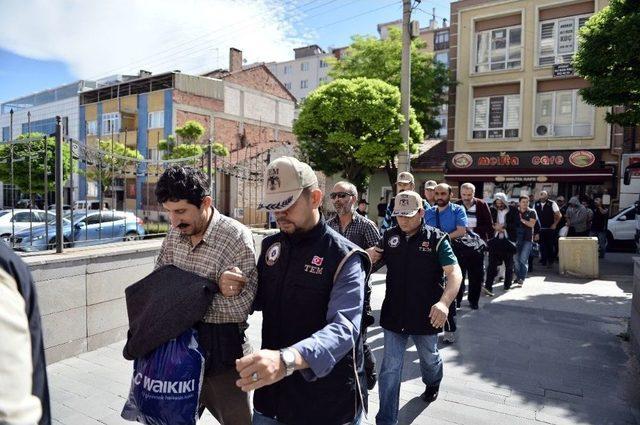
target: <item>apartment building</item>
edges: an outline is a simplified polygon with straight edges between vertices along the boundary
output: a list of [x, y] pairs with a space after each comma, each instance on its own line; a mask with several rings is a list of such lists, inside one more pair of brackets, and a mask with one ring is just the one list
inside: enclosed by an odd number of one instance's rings
[[610, 149], [610, 129], [604, 119], [607, 110], [587, 105], [577, 91], [589, 83], [574, 73], [570, 60], [578, 47], [578, 31], [595, 12], [606, 6], [607, 0], [461, 0], [451, 4], [450, 66], [459, 85], [450, 89], [446, 179], [454, 184], [470, 181], [488, 198], [500, 189], [514, 197], [546, 190], [552, 195], [603, 194], [614, 191], [614, 166], [618, 161]]
[[327, 61], [328, 58], [334, 57], [333, 53], [327, 53], [317, 45], [311, 45], [294, 49], [294, 59], [289, 61], [279, 62], [272, 62], [265, 64], [269, 69], [295, 97], [300, 102], [304, 101], [308, 94], [322, 84], [331, 80], [328, 74], [330, 67]]
[[[292, 132], [295, 98], [263, 64], [242, 67], [242, 51], [231, 48], [229, 69], [212, 71], [201, 75], [188, 75], [177, 71], [148, 76], [82, 93], [80, 97], [80, 134], [89, 146], [97, 146], [97, 141], [114, 139], [138, 150], [146, 159], [159, 160], [164, 153], [158, 149], [158, 142], [175, 133], [176, 128], [191, 120], [199, 121], [206, 130], [201, 142], [208, 139], [224, 144], [232, 154], [224, 160], [231, 164], [245, 165], [257, 156], [282, 146], [294, 146], [297, 142]], [[255, 194], [261, 187], [259, 182], [242, 180], [237, 176], [222, 174], [216, 184], [216, 207], [224, 213], [248, 223], [256, 222], [257, 212], [246, 210], [250, 206], [255, 207]], [[133, 175], [118, 180], [114, 186], [116, 205], [130, 210], [155, 208], [156, 204], [153, 196], [157, 175]]]

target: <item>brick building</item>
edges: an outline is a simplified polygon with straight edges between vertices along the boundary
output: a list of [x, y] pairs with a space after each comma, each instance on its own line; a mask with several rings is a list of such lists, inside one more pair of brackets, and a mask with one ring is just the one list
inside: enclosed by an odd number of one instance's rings
[[[163, 152], [158, 150], [158, 142], [175, 133], [176, 128], [191, 120], [199, 121], [206, 130], [200, 142], [212, 141], [221, 143], [229, 149], [231, 155], [219, 159], [226, 171], [217, 174], [215, 199], [217, 207], [223, 212], [249, 224], [262, 222], [264, 218], [255, 212], [261, 188], [259, 173], [268, 157], [291, 152], [297, 142], [292, 132], [295, 98], [263, 64], [242, 68], [242, 51], [231, 49], [229, 69], [212, 71], [201, 75], [188, 75], [177, 71], [148, 76], [82, 93], [80, 97], [80, 138], [91, 146], [96, 146], [98, 140], [117, 140], [137, 149], [145, 158], [156, 161], [162, 158]], [[155, 175], [128, 177], [114, 185], [116, 206], [129, 209], [155, 209], [156, 205], [153, 196]], [[97, 185], [90, 183], [85, 186], [89, 190], [79, 196], [97, 196]]]

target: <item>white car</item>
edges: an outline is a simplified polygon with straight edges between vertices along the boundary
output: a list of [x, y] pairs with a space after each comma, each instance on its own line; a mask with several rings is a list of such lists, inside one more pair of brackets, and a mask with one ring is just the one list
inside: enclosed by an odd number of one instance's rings
[[7, 241], [12, 234], [24, 230], [29, 230], [32, 224], [35, 226], [42, 224], [46, 221], [55, 220], [55, 214], [43, 210], [35, 209], [30, 210], [28, 209], [7, 209], [3, 210], [0, 210], [0, 237], [6, 241]]
[[634, 241], [636, 233], [635, 208], [633, 205], [621, 210], [614, 216], [608, 220], [608, 225], [607, 238], [609, 243], [616, 241]]

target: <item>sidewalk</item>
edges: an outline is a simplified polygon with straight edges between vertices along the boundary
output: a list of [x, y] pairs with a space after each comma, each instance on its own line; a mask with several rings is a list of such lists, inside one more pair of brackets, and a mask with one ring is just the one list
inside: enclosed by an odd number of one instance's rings
[[[636, 360], [629, 356], [627, 344], [616, 335], [626, 331], [631, 295], [630, 254], [609, 254], [601, 266], [603, 279], [599, 280], [564, 278], [553, 271], [537, 267], [523, 287], [505, 293], [497, 288], [495, 298], [482, 297], [479, 311], [469, 310], [466, 300], [458, 314], [457, 342], [440, 348], [446, 364], [439, 399], [428, 407], [418, 397], [423, 391], [415, 347], [409, 347], [406, 354], [400, 405], [400, 424], [570, 424], [575, 425], [640, 424], [640, 369]], [[55, 424], [69, 425], [128, 424], [118, 416], [128, 394], [132, 364], [121, 357], [122, 342], [54, 364], [48, 367]], [[374, 274], [372, 305], [378, 315], [384, 293], [384, 274]], [[383, 340], [381, 327], [375, 326], [369, 332], [369, 341], [379, 362], [382, 358]], [[261, 315], [255, 314], [250, 319], [249, 336], [255, 347], [259, 345]], [[378, 407], [378, 394], [375, 388], [370, 395], [368, 423], [373, 423]], [[217, 424], [208, 413], [199, 424]]]

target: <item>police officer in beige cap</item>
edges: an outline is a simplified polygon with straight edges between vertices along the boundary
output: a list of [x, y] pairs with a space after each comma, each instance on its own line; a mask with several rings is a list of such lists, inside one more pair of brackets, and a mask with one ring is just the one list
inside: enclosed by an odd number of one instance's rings
[[418, 193], [411, 191], [403, 191], [397, 195], [393, 213], [399, 223], [385, 232], [379, 245], [367, 251], [374, 261], [383, 262], [387, 265], [386, 290], [381, 312], [380, 324], [384, 332], [384, 354], [379, 377], [380, 410], [376, 417], [376, 424], [397, 424], [399, 398], [403, 361], [409, 337], [413, 340], [418, 352], [422, 380], [426, 388], [421, 398], [429, 404], [437, 398], [443, 374], [443, 361], [438, 351], [438, 333], [442, 331], [447, 319], [449, 307], [457, 294], [462, 276], [447, 233], [425, 224], [422, 219], [425, 213], [422, 199]]
[[[399, 172], [396, 183], [396, 190], [397, 194], [401, 193], [408, 190], [413, 191], [415, 190], [415, 180], [413, 175], [409, 172]], [[397, 221], [393, 213], [395, 202], [395, 196], [389, 202], [385, 216], [381, 226], [381, 233], [390, 228], [397, 225]], [[429, 206], [425, 203], [423, 203], [425, 209]]]
[[236, 366], [241, 378], [236, 383], [245, 391], [255, 390], [253, 424], [299, 424], [338, 425], [359, 423], [366, 401], [366, 381], [363, 368], [363, 348], [360, 330], [362, 317], [365, 281], [370, 268], [370, 260], [366, 253], [327, 225], [318, 210], [323, 198], [316, 176], [310, 166], [291, 157], [281, 157], [269, 163], [264, 178], [264, 199], [258, 208], [275, 213], [280, 232], [264, 239], [258, 265], [258, 291], [254, 308], [262, 311], [262, 349], [238, 360]]

